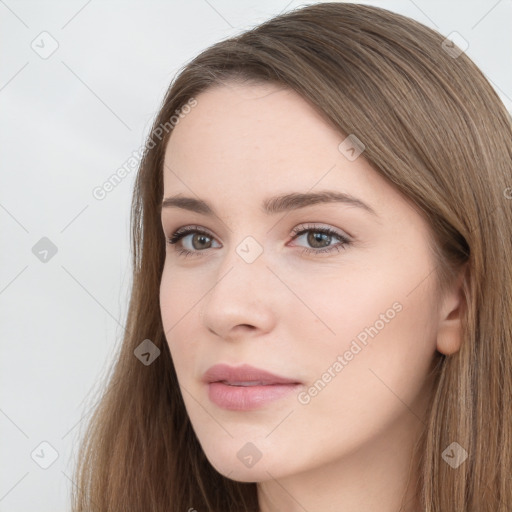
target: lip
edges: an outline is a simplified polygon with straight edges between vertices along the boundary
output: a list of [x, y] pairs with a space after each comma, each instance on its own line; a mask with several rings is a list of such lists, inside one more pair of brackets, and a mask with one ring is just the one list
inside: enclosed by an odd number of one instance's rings
[[270, 402], [283, 397], [291, 392], [296, 390], [302, 383], [294, 379], [286, 378], [246, 364], [235, 367], [224, 364], [217, 364], [208, 369], [203, 376], [203, 381], [208, 387], [208, 395], [210, 400], [221, 408], [238, 411], [255, 409], [261, 407]]

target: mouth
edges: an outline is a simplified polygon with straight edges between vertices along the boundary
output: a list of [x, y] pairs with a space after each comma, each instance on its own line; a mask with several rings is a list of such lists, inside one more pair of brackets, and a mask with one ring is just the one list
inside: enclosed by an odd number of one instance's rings
[[279, 385], [278, 383], [272, 382], [256, 381], [238, 382], [220, 381], [216, 381], [214, 382], [219, 382], [226, 385], [233, 386], [264, 386], [275, 385]]
[[297, 389], [302, 383], [296, 380], [276, 375], [261, 369], [246, 365], [235, 367], [222, 364], [211, 367], [203, 376], [203, 381], [208, 385], [208, 398], [218, 406], [224, 409], [236, 411], [250, 410], [260, 408], [269, 403], [284, 397]]

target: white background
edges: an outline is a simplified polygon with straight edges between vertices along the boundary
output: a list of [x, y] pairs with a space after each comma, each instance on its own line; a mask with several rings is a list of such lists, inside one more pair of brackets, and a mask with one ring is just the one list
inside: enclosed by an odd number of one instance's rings
[[[121, 339], [128, 304], [130, 280], [129, 210], [135, 171], [131, 173], [101, 201], [94, 198], [91, 191], [104, 183], [144, 142], [163, 95], [177, 70], [207, 46], [251, 27], [284, 10], [295, 8], [305, 3], [271, 0], [118, 1], [82, 0], [65, 2], [0, 0], [0, 108], [1, 185], [0, 190], [1, 253], [0, 276], [1, 351], [0, 364], [0, 512], [52, 512], [68, 510], [73, 461], [79, 434], [89, 417], [96, 392]], [[512, 111], [512, 75], [510, 61], [512, 42], [512, 0], [448, 1], [392, 0], [365, 2], [405, 14], [446, 35], [456, 30], [470, 43], [466, 53], [478, 64], [508, 107]], [[48, 469], [42, 469], [30, 455], [44, 440], [58, 452], [58, 457]], [[46, 262], [40, 261], [31, 250], [42, 237], [50, 238], [58, 252]], [[60, 46], [45, 60], [31, 48], [32, 41], [48, 50], [52, 41], [38, 37], [45, 30]], [[51, 462], [51, 448], [37, 448], [39, 462]]]

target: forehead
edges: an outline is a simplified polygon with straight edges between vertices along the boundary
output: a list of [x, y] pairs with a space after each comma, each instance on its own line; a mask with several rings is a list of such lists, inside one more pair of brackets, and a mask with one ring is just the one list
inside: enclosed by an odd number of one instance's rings
[[313, 185], [312, 180], [319, 178], [335, 165], [340, 156], [338, 146], [345, 136], [336, 131], [313, 107], [294, 91], [273, 84], [253, 85], [231, 84], [210, 89], [196, 96], [197, 105], [186, 114], [174, 128], [166, 148], [164, 186], [178, 185], [178, 176], [186, 175], [187, 180], [202, 184], [219, 181], [251, 187], [263, 182], [277, 186], [281, 180], [293, 181], [297, 185], [309, 188]]
[[247, 210], [259, 210], [264, 198], [292, 192], [314, 192], [320, 189], [346, 193], [361, 199], [378, 211], [385, 209], [400, 209], [410, 211], [400, 194], [368, 163], [363, 154], [353, 161], [348, 160], [338, 148], [347, 136], [335, 129], [313, 106], [292, 90], [272, 84], [252, 85], [229, 84], [210, 89], [196, 96], [197, 105], [186, 114], [174, 128], [166, 148], [164, 163], [164, 197], [178, 194], [205, 199], [218, 211], [234, 217]]
[[[295, 92], [289, 89], [268, 84], [262, 85], [249, 85], [231, 84], [214, 88], [197, 95], [197, 104], [180, 122], [174, 129], [169, 140], [166, 157], [192, 150], [198, 156], [205, 152], [214, 153], [217, 158], [227, 155], [257, 159], [259, 154], [263, 159], [265, 152], [271, 151], [274, 159], [277, 151], [296, 152], [305, 152], [321, 145], [319, 150], [323, 151], [331, 144], [336, 150], [336, 142], [339, 137], [316, 110]], [[188, 154], [189, 159], [195, 155]]]

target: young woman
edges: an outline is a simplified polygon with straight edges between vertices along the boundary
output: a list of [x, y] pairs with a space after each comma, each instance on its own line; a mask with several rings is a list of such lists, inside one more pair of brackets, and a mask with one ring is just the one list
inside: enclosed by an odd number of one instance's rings
[[205, 50], [182, 70], [171, 85], [155, 121], [138, 175], [133, 203], [134, 278], [125, 340], [80, 452], [73, 511], [188, 511], [231, 512], [254, 511], [504, 512], [512, 510], [512, 131], [510, 115], [472, 60], [441, 35], [405, 17], [374, 7], [343, 3], [323, 3], [292, 11]]

